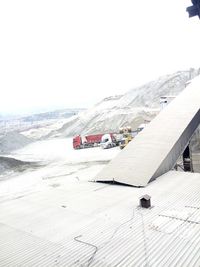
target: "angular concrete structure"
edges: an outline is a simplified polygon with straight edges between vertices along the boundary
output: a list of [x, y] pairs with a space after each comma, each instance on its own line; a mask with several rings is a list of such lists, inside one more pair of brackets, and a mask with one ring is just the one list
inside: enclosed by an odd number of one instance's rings
[[198, 126], [200, 122], [200, 78], [198, 77], [193, 80], [193, 82], [175, 99], [137, 136], [120, 152], [118, 156], [111, 161], [95, 178], [95, 181], [113, 181], [138, 187], [145, 186], [156, 178], [172, 169], [180, 155], [182, 154], [195, 130]]

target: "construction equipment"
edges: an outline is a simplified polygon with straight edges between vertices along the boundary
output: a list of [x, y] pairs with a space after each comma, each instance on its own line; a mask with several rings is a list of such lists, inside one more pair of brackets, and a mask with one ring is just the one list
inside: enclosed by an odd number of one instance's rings
[[120, 142], [120, 149], [122, 149], [133, 139], [131, 127], [129, 126], [125, 127], [121, 127], [119, 130], [120, 134], [124, 135], [123, 136], [122, 140]]

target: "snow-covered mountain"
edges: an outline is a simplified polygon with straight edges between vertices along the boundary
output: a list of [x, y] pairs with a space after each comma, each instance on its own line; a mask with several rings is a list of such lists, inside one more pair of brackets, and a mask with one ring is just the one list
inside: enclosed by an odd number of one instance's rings
[[69, 109], [64, 109], [54, 110], [52, 111], [35, 114], [33, 114], [28, 116], [24, 116], [20, 119], [24, 122], [32, 122], [36, 121], [38, 122], [46, 120], [52, 120], [61, 119], [65, 119], [77, 114], [81, 111], [83, 111], [86, 109], [76, 108], [67, 108]]
[[14, 172], [22, 172], [26, 170], [28, 169], [26, 168], [30, 168], [32, 167], [36, 168], [37, 166], [37, 164], [35, 163], [23, 161], [15, 159], [10, 157], [6, 157], [0, 156], [0, 182], [2, 179], [2, 177], [5, 172], [9, 173]]
[[16, 137], [16, 133], [20, 133], [31, 139], [36, 140], [48, 135], [52, 131], [61, 128], [68, 120], [71, 117], [78, 114], [80, 112], [86, 110], [82, 108], [68, 108], [66, 109], [62, 109], [28, 115], [2, 115], [2, 117], [0, 113], [0, 153], [1, 153], [2, 142], [1, 141], [1, 137], [3, 137], [9, 133], [13, 133]]
[[14, 150], [19, 149], [31, 143], [32, 141], [32, 140], [21, 134], [16, 132], [8, 132], [1, 136], [0, 137], [0, 154], [3, 154], [8, 153]]
[[92, 108], [80, 113], [77, 115], [70, 118], [61, 128], [51, 132], [47, 137], [56, 137], [63, 136], [61, 137], [71, 136], [77, 134], [82, 134], [112, 132], [118, 131], [120, 126], [130, 125], [133, 129], [137, 129], [138, 125], [153, 118], [160, 110], [160, 97], [168, 95], [175, 96], [185, 88], [189, 80], [190, 80], [200, 74], [200, 69], [190, 69], [185, 71], [181, 71], [168, 75], [163, 76], [142, 86], [133, 89], [122, 95], [118, 95], [106, 98]]

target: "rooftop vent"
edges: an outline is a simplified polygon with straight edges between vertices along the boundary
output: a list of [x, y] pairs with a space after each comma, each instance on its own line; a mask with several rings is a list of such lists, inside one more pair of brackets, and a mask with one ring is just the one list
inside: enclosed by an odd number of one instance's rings
[[145, 208], [150, 208], [151, 206], [151, 196], [150, 196], [146, 194], [147, 195], [142, 195], [144, 196], [140, 197], [140, 207]]

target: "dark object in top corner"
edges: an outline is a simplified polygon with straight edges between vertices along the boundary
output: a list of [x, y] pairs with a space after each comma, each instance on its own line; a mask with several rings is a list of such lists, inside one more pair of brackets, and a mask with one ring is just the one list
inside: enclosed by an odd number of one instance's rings
[[186, 11], [188, 12], [189, 16], [190, 17], [199, 16], [200, 19], [200, 0], [191, 0], [191, 1], [193, 5], [187, 8]]
[[145, 208], [150, 208], [151, 206], [151, 196], [147, 195], [142, 195], [144, 196], [140, 197], [140, 207]]

